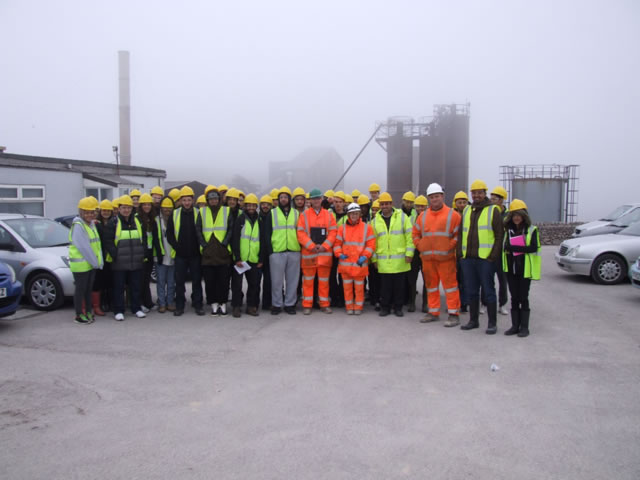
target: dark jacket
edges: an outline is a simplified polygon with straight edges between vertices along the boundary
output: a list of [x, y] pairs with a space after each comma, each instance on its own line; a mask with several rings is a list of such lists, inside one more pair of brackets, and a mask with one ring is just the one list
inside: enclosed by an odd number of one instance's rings
[[180, 231], [178, 237], [179, 241], [176, 239], [174, 223], [172, 214], [169, 218], [166, 235], [169, 243], [175, 251], [177, 256], [184, 258], [188, 258], [196, 256], [200, 256], [199, 244], [197, 239], [196, 224], [194, 218], [194, 209], [185, 210], [184, 208], [180, 208]]
[[[262, 230], [262, 223], [257, 212], [250, 216], [247, 212], [243, 212], [237, 219], [234, 224], [232, 237], [231, 240], [231, 244], [234, 262], [240, 261], [240, 243], [242, 231], [246, 222], [250, 222], [252, 226], [257, 222], [259, 222], [259, 229]], [[258, 263], [263, 263], [263, 252], [261, 247], [260, 250]]]
[[529, 246], [511, 245], [510, 238], [516, 236], [522, 235], [526, 238], [531, 227], [531, 221], [526, 211], [522, 210], [516, 212], [522, 216], [523, 221], [518, 228], [511, 220], [512, 212], [508, 212], [505, 218], [505, 227], [504, 248], [507, 258], [507, 273], [521, 277], [524, 276], [524, 268], [525, 255], [520, 255], [514, 256], [513, 253], [516, 252], [525, 254], [537, 252], [538, 239], [539, 231], [536, 229], [532, 234], [531, 242]]
[[112, 257], [111, 269], [115, 271], [133, 271], [142, 269], [146, 253], [147, 235], [143, 229], [142, 233], [142, 241], [121, 239], [116, 247], [115, 240], [117, 222], [120, 221], [122, 230], [136, 230], [135, 216], [132, 213], [127, 220], [120, 214], [104, 227], [104, 243], [106, 252]]
[[[478, 249], [479, 245], [478, 236], [478, 219], [483, 209], [493, 205], [489, 198], [485, 198], [482, 202], [470, 204], [471, 212], [469, 230], [467, 238], [467, 249], [466, 258], [478, 258]], [[496, 207], [492, 219], [492, 228], [495, 240], [491, 251], [487, 259], [492, 262], [501, 261], [502, 245], [504, 233], [501, 208]], [[462, 224], [461, 224], [458, 235], [457, 254], [458, 258], [462, 258], [462, 237], [464, 233]]]
[[[221, 243], [214, 234], [211, 235], [208, 242], [205, 239], [203, 233], [203, 219], [202, 215], [199, 216], [196, 225], [196, 232], [198, 243], [202, 248], [202, 265], [211, 266], [228, 265], [232, 263], [231, 255], [227, 247], [230, 245], [234, 222], [234, 217], [230, 211], [227, 220], [227, 231]], [[214, 221], [221, 212], [223, 207], [213, 208], [208, 206], [212, 213]]]

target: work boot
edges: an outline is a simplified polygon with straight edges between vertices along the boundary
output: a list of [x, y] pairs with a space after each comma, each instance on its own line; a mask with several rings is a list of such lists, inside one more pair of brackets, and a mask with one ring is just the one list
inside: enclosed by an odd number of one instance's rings
[[253, 316], [258, 316], [258, 311], [257, 307], [247, 307], [247, 314]]
[[460, 324], [459, 317], [458, 315], [450, 314], [444, 324], [445, 327], [454, 327]]
[[331, 307], [324, 307], [320, 309], [322, 310], [321, 311], [326, 314], [332, 314], [332, 310]]
[[362, 310], [355, 310], [353, 311], [354, 315], [360, 315], [362, 314]]
[[303, 315], [311, 315], [312, 311], [312, 309], [310, 308], [303, 308]]
[[350, 309], [349, 309], [346, 311], [347, 315], [354, 315], [354, 310]]
[[415, 303], [415, 301], [411, 301], [408, 306], [407, 311], [410, 312], [415, 312], [416, 308]]
[[170, 312], [174, 312], [176, 310], [176, 306], [174, 304], [170, 304], [167, 306], [167, 310]]
[[92, 301], [93, 311], [95, 315], [100, 316], [104, 316], [105, 314], [103, 310], [101, 308], [100, 293], [99, 291], [97, 292], [92, 292]]
[[497, 331], [497, 303], [491, 303], [487, 305], [488, 321], [488, 326], [485, 332], [486, 334], [491, 335], [495, 334]]
[[390, 310], [389, 309], [381, 308], [378, 315], [381, 317], [385, 317], [389, 315], [390, 314]]
[[480, 300], [476, 299], [471, 301], [469, 305], [470, 317], [469, 322], [466, 324], [461, 326], [461, 330], [469, 330], [474, 329], [479, 327], [479, 323], [478, 320], [479, 316]]
[[520, 310], [520, 328], [518, 333], [518, 337], [527, 337], [529, 334], [529, 326], [530, 310]]
[[439, 316], [434, 315], [430, 313], [427, 313], [424, 318], [423, 317], [420, 321], [420, 323], [429, 323], [434, 322], [439, 320]]
[[270, 307], [271, 313], [271, 315], [279, 315], [281, 313], [282, 309], [279, 307], [272, 307], [274, 306]]
[[518, 333], [520, 328], [520, 310], [512, 307], [511, 312], [511, 316], [512, 326], [503, 333], [508, 336], [514, 335]]
[[235, 318], [240, 318], [241, 316], [241, 308], [236, 306], [235, 305], [232, 309], [232, 316]]
[[395, 316], [399, 317], [403, 317], [404, 315], [402, 308], [397, 308], [399, 309], [394, 309], [394, 312]]

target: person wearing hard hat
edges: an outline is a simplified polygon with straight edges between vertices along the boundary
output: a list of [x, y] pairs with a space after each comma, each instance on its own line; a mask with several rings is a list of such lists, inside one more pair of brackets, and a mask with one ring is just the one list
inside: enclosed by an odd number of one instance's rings
[[311, 206], [310, 200], [310, 196], [309, 192], [306, 192], [305, 195], [305, 209], [310, 208]]
[[114, 221], [108, 223], [105, 229], [105, 249], [107, 253], [106, 261], [111, 263], [111, 268], [113, 275], [113, 310], [116, 321], [124, 321], [125, 303], [124, 298], [125, 286], [128, 286], [128, 298], [132, 312], [140, 319], [146, 316], [141, 307], [140, 289], [142, 284], [142, 276], [147, 240], [147, 235], [137, 217], [133, 212], [133, 203], [131, 197], [124, 194], [119, 200], [119, 212]]
[[[271, 310], [271, 280], [268, 255], [263, 255], [262, 280], [262, 310]], [[270, 221], [270, 212], [273, 206], [271, 195], [263, 195], [260, 200], [260, 206], [259, 219], [261, 223], [261, 228], [265, 223], [266, 221]], [[261, 247], [261, 251], [264, 252], [264, 251]]]
[[[369, 288], [369, 302], [375, 309], [375, 311], [380, 311], [380, 277], [376, 268], [369, 268], [368, 284]], [[378, 199], [371, 202], [370, 218], [368, 222], [372, 225], [376, 215], [379, 211], [380, 208]]]
[[180, 206], [180, 190], [176, 188], [174, 188], [169, 191], [168, 195], [172, 200], [174, 203], [174, 208], [179, 208]]
[[[461, 259], [457, 257], [456, 265], [457, 273], [457, 278], [460, 300], [461, 304], [460, 311], [462, 313], [468, 313], [468, 304], [469, 302], [466, 293], [462, 268], [461, 263]], [[468, 195], [463, 191], [458, 191], [455, 195], [453, 201], [454, 207], [461, 217], [464, 210], [468, 203]]]
[[156, 228], [154, 232], [155, 256], [155, 261], [157, 281], [156, 285], [158, 309], [158, 313], [165, 313], [167, 310], [172, 312], [176, 310], [175, 303], [175, 266], [173, 249], [167, 238], [167, 231], [174, 207], [174, 204], [171, 198], [165, 196], [160, 203], [160, 213], [156, 220]]
[[217, 189], [220, 196], [220, 202], [221, 206], [225, 206], [227, 205], [227, 201], [226, 197], [229, 189], [229, 187], [224, 184], [221, 184]]
[[333, 190], [329, 189], [323, 194], [322, 207], [328, 210], [330, 210], [333, 204], [333, 201], [335, 193]]
[[197, 315], [201, 316], [205, 314], [203, 307], [202, 274], [202, 269], [200, 247], [196, 226], [199, 216], [198, 210], [194, 209], [194, 193], [192, 187], [184, 186], [180, 191], [180, 206], [174, 209], [168, 223], [166, 237], [172, 248], [172, 253], [174, 257], [176, 293], [175, 298], [176, 308], [172, 315], [179, 316], [184, 314], [186, 302], [185, 292], [186, 292], [187, 273], [190, 271], [192, 292], [191, 297], [192, 305]]
[[[507, 315], [510, 313], [506, 310], [506, 305], [508, 302], [508, 292], [507, 294], [508, 287], [505, 273], [502, 268], [502, 254], [496, 266], [496, 274], [498, 281], [498, 299], [499, 305], [498, 314]], [[502, 214], [503, 223], [508, 213], [508, 209], [506, 207], [505, 202], [508, 196], [507, 191], [501, 186], [496, 186], [491, 192], [490, 197], [493, 204], [499, 207]]]
[[357, 198], [356, 203], [360, 206], [361, 214], [361, 220], [366, 223], [368, 223], [370, 219], [370, 204], [371, 206], [370, 200], [368, 196], [364, 194], [360, 194]]
[[74, 296], [75, 322], [81, 324], [88, 324], [94, 322], [93, 301], [93, 288], [96, 271], [102, 269], [103, 263], [102, 249], [99, 234], [95, 224], [97, 201], [89, 198], [82, 198], [78, 204], [78, 215], [73, 219], [69, 234], [69, 267], [73, 275], [75, 287]]
[[514, 199], [509, 206], [509, 211], [505, 219], [505, 232], [502, 263], [508, 283], [511, 296], [511, 316], [512, 324], [511, 328], [505, 331], [505, 335], [518, 335], [518, 337], [527, 337], [529, 333], [530, 307], [529, 302], [529, 291], [532, 280], [539, 280], [541, 275], [541, 242], [537, 227], [533, 225], [529, 216], [526, 204], [522, 200]]
[[206, 206], [207, 203], [206, 202], [205, 195], [203, 194], [199, 196], [198, 197], [195, 204], [195, 208], [198, 210], [199, 210], [205, 206]]
[[232, 267], [232, 315], [236, 318], [240, 318], [243, 299], [243, 277], [246, 278], [248, 286], [247, 290], [246, 313], [257, 317], [260, 298], [260, 282], [262, 273], [263, 257], [260, 245], [260, 227], [259, 214], [257, 210], [259, 200], [255, 194], [251, 193], [245, 197], [244, 209], [234, 223], [231, 245], [235, 267], [241, 268], [246, 264], [250, 266], [250, 270], [240, 273]]
[[278, 193], [278, 189], [275, 188], [270, 191], [270, 195], [272, 199], [272, 207], [274, 208], [278, 206], [279, 198]]
[[428, 312], [421, 322], [427, 323], [439, 320], [440, 310], [440, 283], [442, 283], [446, 298], [448, 313], [448, 318], [443, 326], [450, 327], [459, 325], [459, 317], [460, 301], [456, 275], [456, 248], [461, 217], [457, 212], [444, 203], [444, 190], [438, 183], [431, 183], [426, 190], [429, 203], [429, 208], [420, 214], [413, 228], [413, 241], [420, 255], [422, 262], [423, 279], [427, 289], [428, 307]]
[[471, 186], [471, 194], [473, 202], [464, 209], [462, 216], [462, 226], [458, 233], [457, 254], [461, 261], [467, 295], [469, 300], [470, 318], [468, 323], [460, 327], [464, 330], [479, 328], [480, 288], [482, 288], [487, 302], [488, 322], [487, 334], [495, 334], [497, 330], [497, 300], [494, 283], [496, 263], [501, 254], [504, 232], [500, 209], [492, 203], [487, 196], [487, 184], [481, 180], [475, 180]]
[[371, 183], [369, 187], [369, 194], [372, 200], [372, 202], [378, 199], [380, 195], [381, 189], [381, 187], [376, 183]]
[[378, 199], [376, 199], [372, 201], [371, 206], [371, 219], [373, 219], [379, 211], [380, 209], [380, 204]]
[[153, 242], [154, 236], [153, 234], [156, 229], [156, 213], [153, 207], [153, 199], [150, 194], [144, 193], [140, 196], [139, 205], [136, 215], [142, 226], [143, 230], [146, 234], [147, 241], [143, 266], [141, 289], [141, 308], [144, 313], [148, 313], [153, 306], [153, 301], [151, 293], [151, 275], [153, 268], [153, 251], [159, 248]]
[[[414, 206], [417, 216], [419, 216], [423, 212], [427, 210], [428, 206], [428, 200], [424, 195], [420, 195], [415, 198]], [[426, 287], [426, 283], [423, 281], [422, 296], [422, 312], [427, 314], [428, 308], [427, 294]], [[413, 259], [417, 258], [420, 259], [420, 256], [416, 253]], [[423, 279], [425, 274], [424, 271], [422, 273]]]
[[240, 212], [239, 197], [240, 191], [233, 187], [227, 191], [226, 198], [226, 205], [229, 209], [229, 212], [234, 221], [236, 220]]
[[129, 195], [132, 200], [133, 204], [133, 213], [135, 214], [137, 211], [139, 204], [139, 200], [141, 195], [141, 191], [137, 189], [134, 189], [130, 191]]
[[376, 250], [372, 261], [380, 276], [380, 298], [381, 308], [379, 316], [388, 316], [392, 307], [397, 317], [403, 317], [403, 306], [406, 295], [406, 275], [410, 269], [415, 250], [412, 239], [412, 226], [409, 217], [401, 210], [393, 207], [391, 194], [383, 192], [378, 199], [380, 204], [380, 210], [373, 220], [372, 225], [376, 238]]
[[[407, 285], [406, 286], [406, 291], [407, 297], [405, 301], [408, 306], [408, 312], [414, 312], [416, 308], [416, 286], [422, 263], [419, 255], [414, 255], [410, 269], [406, 276]], [[409, 218], [413, 227], [418, 213], [414, 207], [415, 199], [415, 194], [410, 191], [406, 191], [402, 197], [402, 210]]]
[[[341, 277], [338, 272], [338, 262], [333, 262], [330, 274], [330, 289], [331, 307], [342, 308], [344, 307], [344, 295]], [[333, 199], [332, 211], [337, 227], [343, 224], [347, 220], [345, 205], [346, 201], [346, 197], [343, 191], [335, 191]]]
[[[196, 224], [196, 230], [202, 256], [202, 268], [206, 292], [206, 303], [211, 306], [211, 316], [226, 316], [233, 262], [231, 248], [231, 243], [235, 218], [232, 212], [232, 208], [221, 204], [221, 198], [215, 187], [207, 187], [206, 192], [207, 206], [201, 209]], [[231, 187], [227, 193], [227, 200], [237, 209], [237, 190]]]
[[361, 220], [361, 207], [356, 203], [351, 203], [347, 208], [347, 221], [339, 227], [333, 251], [338, 260], [338, 271], [342, 276], [346, 311], [348, 315], [360, 315], [363, 311], [365, 296], [364, 287], [365, 279], [369, 272], [367, 265], [376, 248], [376, 238], [372, 226]]
[[240, 190], [238, 190], [238, 208], [241, 212], [243, 210], [244, 206], [245, 198], [246, 196], [244, 192]]
[[112, 204], [113, 210], [112, 217], [114, 220], [117, 216], [119, 212], [119, 205], [120, 197], [118, 197], [111, 202]]
[[293, 205], [296, 210], [301, 214], [304, 212], [306, 199], [305, 194], [305, 190], [300, 187], [298, 187], [293, 190], [292, 194], [293, 200]]
[[151, 189], [150, 193], [153, 201], [154, 210], [156, 211], [156, 214], [158, 214], [161, 207], [160, 205], [162, 200], [164, 196], [164, 190], [159, 186], [155, 186]]
[[304, 211], [300, 216], [297, 227], [297, 239], [301, 247], [301, 263], [303, 283], [302, 288], [302, 300], [303, 314], [309, 315], [313, 306], [314, 298], [314, 285], [316, 274], [318, 279], [318, 301], [321, 311], [328, 314], [332, 313], [330, 305], [330, 286], [329, 279], [332, 268], [332, 250], [337, 234], [336, 222], [332, 214], [326, 209], [322, 207], [322, 193], [319, 189], [315, 188], [310, 191], [311, 208]]
[[[262, 234], [261, 245], [265, 256], [269, 256], [269, 263], [272, 291], [272, 301], [271, 314], [277, 315], [283, 310], [289, 314], [296, 314], [297, 288], [300, 272], [300, 247], [296, 233], [300, 213], [291, 206], [291, 190], [284, 185], [278, 192], [278, 206], [272, 209], [261, 229]], [[283, 303], [283, 287], [285, 291], [285, 297]]]
[[[112, 274], [109, 262], [103, 261], [103, 269], [97, 269], [93, 287], [92, 297], [93, 311], [96, 316], [105, 316], [105, 311], [110, 309], [112, 282]], [[106, 259], [106, 253], [104, 241], [104, 234], [106, 226], [114, 217], [113, 210], [113, 204], [109, 199], [105, 199], [100, 202], [95, 224], [99, 235], [101, 243], [102, 259]]]

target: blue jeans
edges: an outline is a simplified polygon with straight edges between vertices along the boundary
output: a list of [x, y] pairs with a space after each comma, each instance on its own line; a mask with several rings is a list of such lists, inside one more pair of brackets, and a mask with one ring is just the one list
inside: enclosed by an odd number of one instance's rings
[[157, 282], [156, 286], [157, 288], [157, 300], [158, 306], [162, 306], [164, 307], [175, 304], [175, 265], [169, 265], [156, 264]]
[[483, 259], [475, 258], [464, 258], [459, 261], [462, 268], [464, 285], [466, 297], [470, 304], [475, 300], [480, 300], [480, 287], [482, 287], [483, 293], [483, 299], [488, 304], [496, 303], [497, 299], [494, 283], [494, 278], [496, 271], [495, 263]]

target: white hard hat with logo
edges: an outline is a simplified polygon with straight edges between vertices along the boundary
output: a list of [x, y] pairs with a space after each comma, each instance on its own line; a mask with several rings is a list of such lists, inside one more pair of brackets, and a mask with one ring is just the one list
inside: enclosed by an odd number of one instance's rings
[[437, 183], [431, 183], [428, 187], [426, 191], [426, 195], [428, 196], [432, 194], [440, 193], [444, 194], [444, 191], [442, 187]]

